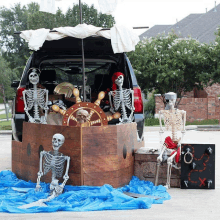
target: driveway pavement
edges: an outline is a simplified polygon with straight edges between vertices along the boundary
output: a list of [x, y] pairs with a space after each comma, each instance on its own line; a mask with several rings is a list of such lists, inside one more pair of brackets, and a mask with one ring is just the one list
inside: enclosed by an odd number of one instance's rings
[[[38, 219], [58, 220], [63, 219], [67, 220], [72, 219], [106, 220], [109, 219], [132, 220], [136, 219], [161, 220], [175, 219], [182, 220], [202, 220], [200, 219], [216, 220], [220, 219], [220, 149], [220, 132], [216, 131], [198, 131], [192, 130], [187, 132], [184, 138], [184, 143], [210, 143], [215, 144], [216, 150], [216, 190], [184, 190], [176, 188], [172, 188], [168, 190], [171, 196], [171, 200], [165, 201], [164, 204], [154, 204], [151, 209], [142, 210], [144, 209], [134, 210], [115, 211], [73, 212], [42, 213], [38, 214], [16, 214], [0, 213], [0, 219], [5, 220], [15, 220]], [[11, 135], [0, 135], [0, 170], [10, 168], [11, 158], [10, 152], [11, 150]], [[145, 146], [150, 148], [157, 145], [159, 140], [158, 135], [158, 131], [149, 131], [145, 133]]]

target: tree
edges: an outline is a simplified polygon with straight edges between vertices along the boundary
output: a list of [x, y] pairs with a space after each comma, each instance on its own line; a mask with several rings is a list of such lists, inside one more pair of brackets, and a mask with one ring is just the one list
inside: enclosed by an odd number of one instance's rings
[[[65, 26], [75, 26], [80, 23], [79, 6], [74, 4], [72, 8], [69, 8], [65, 14], [59, 9], [57, 11], [55, 15], [53, 14], [42, 12], [39, 11], [39, 5], [36, 3], [31, 3], [25, 6], [21, 7], [20, 2], [9, 9], [4, 7], [0, 7], [0, 45], [2, 49], [2, 54], [5, 60], [9, 63], [11, 68], [13, 69], [15, 68], [20, 70], [19, 76], [21, 75], [24, 66], [30, 54], [27, 44], [19, 35], [15, 35], [14, 32], [31, 29], [47, 28], [51, 29], [56, 27]], [[115, 21], [112, 16], [102, 14], [97, 12], [93, 5], [89, 7], [87, 4], [82, 4], [83, 18], [83, 22], [89, 24], [106, 28], [107, 27], [112, 27]]]
[[[64, 15], [60, 9], [58, 9], [55, 15], [53, 14], [37, 11], [34, 13], [29, 15], [28, 20], [28, 29], [48, 28], [50, 29], [62, 26], [71, 26], [73, 27], [79, 24], [80, 22], [79, 5], [75, 4], [74, 3], [71, 9], [70, 7]], [[96, 10], [93, 5], [89, 6], [83, 2], [82, 7], [82, 23], [90, 24], [99, 27], [107, 28], [111, 28], [114, 24], [115, 23], [114, 19], [111, 15], [107, 15], [100, 13], [97, 12], [97, 8]]]
[[[170, 91], [177, 92], [179, 99], [187, 92], [192, 91], [195, 87], [199, 90], [210, 83], [215, 66], [215, 62], [213, 56], [214, 46], [199, 43], [197, 40], [191, 38], [185, 39], [178, 38], [174, 33], [170, 33], [168, 36], [160, 35], [154, 38], [145, 39], [136, 46], [135, 52], [130, 52], [128, 55], [135, 70], [140, 85], [145, 92], [155, 90], [162, 95], [165, 93]], [[165, 105], [164, 96], [163, 98], [164, 102]]]
[[[10, 86], [12, 81], [16, 79], [17, 79], [16, 73], [12, 71], [9, 67], [7, 62], [4, 60], [2, 56], [0, 56], [0, 84], [3, 84], [4, 86], [5, 91], [5, 95], [7, 99], [12, 99], [14, 95], [15, 92], [14, 91]], [[0, 97], [3, 97], [3, 95], [4, 94], [0, 93]]]
[[38, 10], [39, 10], [39, 5], [35, 3], [32, 3], [22, 7], [20, 3], [19, 3], [8, 9], [2, 6], [0, 9], [0, 37], [1, 35], [0, 45], [2, 49], [2, 55], [4, 58], [9, 64], [12, 69], [16, 68], [20, 70], [20, 74], [22, 73], [24, 65], [25, 65], [26, 61], [29, 56], [29, 51], [27, 45], [23, 39], [21, 39], [19, 35], [15, 35], [14, 32], [24, 30], [28, 29], [27, 28], [27, 22], [28, 16]]

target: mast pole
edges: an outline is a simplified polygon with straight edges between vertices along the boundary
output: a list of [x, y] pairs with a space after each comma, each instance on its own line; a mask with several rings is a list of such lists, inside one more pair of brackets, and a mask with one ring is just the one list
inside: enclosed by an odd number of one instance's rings
[[[81, 42], [82, 42], [82, 65], [83, 81], [83, 102], [87, 101], [86, 100], [85, 85], [85, 64], [84, 51], [84, 47], [83, 38]], [[81, 0], [79, 0], [79, 4], [80, 18], [80, 24], [82, 24], [82, 7]]]

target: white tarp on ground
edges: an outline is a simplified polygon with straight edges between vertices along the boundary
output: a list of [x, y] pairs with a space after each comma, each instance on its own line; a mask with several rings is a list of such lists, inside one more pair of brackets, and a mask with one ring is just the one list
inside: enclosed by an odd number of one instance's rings
[[137, 34], [133, 30], [133, 28], [126, 27], [121, 25], [115, 25], [109, 30], [99, 31], [103, 28], [99, 27], [96, 27], [92, 25], [80, 24], [75, 27], [65, 27], [53, 28], [58, 32], [52, 32], [48, 29], [28, 30], [21, 32], [20, 36], [28, 42], [29, 49], [36, 51], [40, 49], [45, 41], [59, 40], [60, 39], [68, 36], [83, 39], [87, 37], [96, 35], [97, 36], [101, 36], [111, 40], [112, 47], [114, 53], [118, 53], [127, 52], [135, 50], [135, 46], [140, 40]]

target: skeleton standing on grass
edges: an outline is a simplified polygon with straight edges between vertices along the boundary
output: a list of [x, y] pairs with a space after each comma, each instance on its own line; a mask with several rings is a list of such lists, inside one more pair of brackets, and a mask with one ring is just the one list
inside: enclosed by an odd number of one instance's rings
[[[113, 74], [112, 79], [113, 85], [112, 87], [113, 91], [108, 92], [109, 96], [110, 103], [111, 109], [109, 110], [113, 113], [114, 113], [120, 108], [121, 108], [121, 112], [122, 118], [119, 118], [120, 124], [129, 123], [131, 123], [133, 119], [133, 113], [135, 109], [134, 106], [134, 91], [131, 89], [126, 89], [122, 88], [122, 87], [124, 80], [124, 74], [120, 72], [117, 72]], [[131, 111], [130, 114], [130, 116], [128, 118], [127, 109]], [[118, 86], [118, 90], [116, 86], [116, 84]], [[113, 104], [112, 101], [112, 96], [113, 98]]]
[[[33, 69], [29, 76], [29, 80], [33, 85], [33, 89], [25, 90], [23, 92], [23, 96], [25, 108], [24, 109], [29, 119], [29, 122], [35, 123], [39, 123], [46, 124], [48, 109], [49, 109], [47, 105], [48, 105], [48, 90], [44, 89], [37, 89], [37, 85], [39, 81], [39, 77], [36, 71], [36, 69]], [[39, 108], [43, 109], [45, 111], [45, 115], [40, 117], [39, 110]], [[33, 117], [32, 117], [29, 112], [33, 107], [34, 115]]]
[[[175, 108], [174, 108], [177, 96], [176, 97], [176, 93], [170, 92], [165, 94], [165, 99], [170, 101], [169, 102], [169, 110], [162, 110], [159, 112], [160, 130], [160, 144], [161, 150], [159, 155], [157, 158], [157, 167], [155, 181], [155, 185], [159, 184], [158, 183], [158, 180], [159, 170], [161, 163], [165, 161], [167, 158], [167, 180], [166, 187], [170, 189], [170, 183], [171, 171], [172, 167], [179, 169], [176, 164], [179, 162], [181, 147], [181, 142], [185, 133], [186, 112], [183, 110], [179, 110]], [[172, 138], [171, 139], [168, 135], [165, 140], [163, 144], [162, 139], [162, 133], [163, 135], [164, 131], [162, 128], [162, 115], [164, 119], [165, 129], [167, 130], [171, 130], [172, 134]], [[177, 137], [177, 132], [179, 131], [183, 132], [182, 133], [182, 139]], [[171, 152], [170, 157], [166, 158], [167, 152]]]

